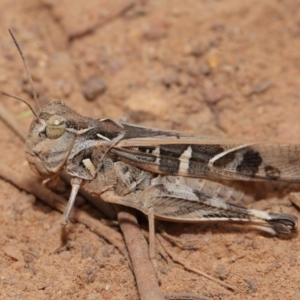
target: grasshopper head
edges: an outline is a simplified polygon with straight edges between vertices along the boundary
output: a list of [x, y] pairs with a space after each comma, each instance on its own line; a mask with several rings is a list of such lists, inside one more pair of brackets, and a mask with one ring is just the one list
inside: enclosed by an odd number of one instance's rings
[[[28, 135], [26, 146], [26, 156], [32, 170], [45, 178], [51, 177], [55, 174], [57, 175], [65, 164], [74, 144], [76, 137], [76, 124], [79, 124], [80, 116], [71, 109], [65, 106], [63, 102], [59, 101], [53, 101], [42, 109], [40, 108], [40, 104], [33, 83], [25, 57], [12, 31], [8, 29], [10, 34], [23, 62], [24, 67], [31, 87], [32, 93], [38, 109], [37, 111], [26, 101], [16, 96], [0, 91], [4, 95], [11, 97], [24, 103], [30, 108], [35, 117], [31, 124]], [[83, 126], [85, 125], [83, 121]]]
[[32, 170], [44, 178], [48, 178], [60, 172], [65, 164], [76, 139], [75, 119], [77, 115], [74, 111], [64, 105], [64, 103], [60, 101], [53, 101], [42, 109], [37, 115], [38, 117], [32, 121], [29, 131], [26, 146], [26, 157]]

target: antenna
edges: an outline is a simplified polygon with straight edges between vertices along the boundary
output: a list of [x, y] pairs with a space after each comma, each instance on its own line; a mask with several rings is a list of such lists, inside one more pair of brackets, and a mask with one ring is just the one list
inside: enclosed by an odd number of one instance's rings
[[33, 108], [29, 103], [22, 99], [14, 95], [1, 91], [0, 92], [0, 93], [6, 96], [13, 98], [22, 102], [26, 104], [32, 112], [39, 123], [41, 123], [41, 119], [38, 116]]
[[[33, 96], [37, 106], [39, 112], [41, 110], [39, 102], [36, 91], [34, 87], [32, 78], [30, 74], [28, 66], [22, 51], [14, 35], [11, 30], [12, 29], [8, 29], [9, 32], [15, 44], [20, 55], [28, 77], [30, 83]], [[38, 115], [31, 105], [24, 100], [18, 97], [5, 92], [0, 91], [2, 94], [20, 101], [26, 104], [30, 109], [39, 123], [41, 123], [41, 119], [38, 116]]]

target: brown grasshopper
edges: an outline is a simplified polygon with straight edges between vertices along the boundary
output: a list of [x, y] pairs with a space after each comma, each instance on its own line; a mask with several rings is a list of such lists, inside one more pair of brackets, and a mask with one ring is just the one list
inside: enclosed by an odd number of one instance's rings
[[[300, 144], [277, 144], [266, 142], [232, 140], [208, 136], [198, 136], [118, 122], [108, 119], [95, 119], [81, 116], [61, 101], [54, 101], [44, 107], [40, 108], [24, 56], [11, 31], [10, 32], [22, 58], [38, 108], [37, 112], [27, 103], [35, 117], [31, 124], [28, 134], [26, 156], [32, 170], [45, 179], [54, 179], [65, 169], [71, 180], [72, 190], [62, 222], [65, 226], [69, 218], [70, 212], [80, 187], [92, 194], [99, 196], [109, 201], [138, 209], [147, 215], [151, 225], [154, 218], [179, 222], [200, 222], [207, 221], [240, 222], [273, 234], [287, 234], [297, 229], [297, 218], [293, 215], [260, 211], [228, 203], [223, 200], [236, 199], [243, 196], [235, 190], [217, 183], [211, 182], [202, 178], [254, 181], [280, 181], [294, 183], [300, 183]], [[154, 226], [150, 226], [150, 231], [154, 232]], [[22, 101], [17, 96], [11, 96]]]

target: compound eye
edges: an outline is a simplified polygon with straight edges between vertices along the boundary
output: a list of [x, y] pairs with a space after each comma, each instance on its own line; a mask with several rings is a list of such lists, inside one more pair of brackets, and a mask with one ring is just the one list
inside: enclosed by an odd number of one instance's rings
[[47, 122], [46, 131], [46, 136], [50, 139], [56, 139], [62, 136], [64, 133], [66, 129], [66, 119], [59, 115], [52, 115]]

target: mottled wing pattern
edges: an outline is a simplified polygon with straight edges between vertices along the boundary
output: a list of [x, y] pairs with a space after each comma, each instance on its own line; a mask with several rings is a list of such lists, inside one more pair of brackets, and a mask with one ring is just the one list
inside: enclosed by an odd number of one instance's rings
[[270, 213], [247, 208], [224, 202], [214, 197], [209, 196], [204, 192], [193, 189], [187, 186], [170, 183], [162, 183], [151, 186], [142, 192], [139, 196], [140, 203], [143, 203], [143, 208], [153, 208], [156, 218], [166, 220], [192, 222], [211, 221], [244, 222], [251, 226], [268, 232], [274, 234], [284, 234], [292, 232], [297, 227], [297, 218], [287, 214], [282, 214]]
[[[118, 159], [134, 165], [148, 171], [160, 174], [164, 174], [194, 177], [201, 177], [220, 178], [240, 180], [274, 180], [290, 182], [300, 182], [300, 144], [287, 144], [269, 143], [250, 141], [229, 140], [224, 138], [193, 136], [171, 132], [156, 131], [153, 129], [140, 127], [135, 138], [127, 134], [111, 151]], [[149, 136], [146, 136], [148, 130]]]
[[265, 143], [257, 143], [255, 144], [243, 145], [220, 154], [210, 160], [209, 165], [211, 172], [218, 174], [225, 175], [225, 177], [231, 178], [251, 180], [274, 180], [290, 182], [300, 182], [300, 144], [287, 144]]

